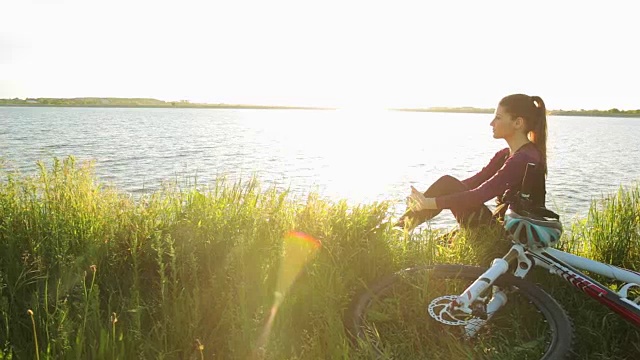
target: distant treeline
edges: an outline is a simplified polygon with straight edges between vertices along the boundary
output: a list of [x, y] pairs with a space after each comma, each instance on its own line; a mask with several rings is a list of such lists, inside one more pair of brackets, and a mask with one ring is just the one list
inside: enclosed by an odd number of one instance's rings
[[608, 110], [583, 110], [585, 109], [577, 110], [553, 110], [549, 112], [551, 115], [588, 116], [606, 116], [623, 117], [627, 116], [636, 117], [640, 117], [640, 109], [634, 110], [621, 110], [615, 108]]
[[[577, 116], [598, 116], [621, 117], [640, 117], [640, 109], [634, 110], [621, 110], [615, 108], [608, 110], [587, 110], [583, 109], [579, 110], [549, 110], [547, 114], [552, 115]], [[404, 111], [427, 112], [437, 112], [460, 113], [492, 113], [496, 110], [492, 108], [458, 107], [431, 107], [427, 108], [404, 108], [394, 109], [392, 110]]]
[[[151, 98], [117, 98], [84, 97], [80, 98], [52, 98], [0, 99], [0, 106], [50, 106], [73, 107], [137, 107], [188, 108], [211, 108], [244, 109], [334, 109], [323, 107], [285, 106], [254, 105], [248, 104], [225, 104], [193, 103], [187, 100], [173, 101], [164, 101]], [[639, 117], [640, 117], [640, 109], [634, 110], [621, 110], [614, 108], [607, 110], [550, 110], [548, 115], [585, 116]], [[395, 108], [389, 110], [420, 112], [474, 113], [492, 113], [496, 110], [492, 108], [460, 107], [429, 107], [427, 108]]]
[[85, 97], [81, 98], [31, 98], [21, 99], [17, 98], [11, 99], [0, 99], [0, 106], [50, 106], [73, 107], [150, 107], [169, 108], [173, 107], [180, 108], [232, 108], [255, 109], [319, 109], [321, 108], [294, 106], [273, 106], [261, 105], [239, 104], [221, 104], [193, 103], [187, 100], [173, 101], [165, 101], [149, 98], [110, 98]]

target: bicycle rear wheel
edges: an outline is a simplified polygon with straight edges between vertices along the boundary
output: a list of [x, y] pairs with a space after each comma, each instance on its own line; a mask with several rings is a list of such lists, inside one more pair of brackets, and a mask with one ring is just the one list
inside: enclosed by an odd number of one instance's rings
[[459, 295], [485, 271], [481, 268], [459, 265], [436, 265], [425, 267], [406, 269], [376, 282], [363, 293], [355, 297], [345, 320], [346, 327], [360, 353], [368, 358], [393, 359], [564, 359], [571, 350], [573, 335], [572, 323], [563, 309], [552, 297], [535, 285], [510, 274], [504, 274], [494, 284], [508, 291], [508, 300], [473, 338], [466, 338], [461, 326], [446, 325], [433, 319], [429, 314], [428, 307], [433, 300], [448, 295]]

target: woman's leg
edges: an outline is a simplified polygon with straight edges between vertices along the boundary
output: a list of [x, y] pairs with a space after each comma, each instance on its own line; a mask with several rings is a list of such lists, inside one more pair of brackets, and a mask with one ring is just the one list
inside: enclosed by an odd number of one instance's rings
[[489, 208], [485, 205], [481, 205], [473, 208], [457, 209], [451, 209], [452, 213], [460, 225], [467, 228], [472, 228], [477, 227], [481, 225], [488, 225], [494, 223], [493, 214]]
[[[478, 207], [459, 209], [450, 209], [459, 224], [463, 226], [472, 227], [484, 224], [490, 224], [492, 217], [492, 213], [484, 204]], [[445, 175], [440, 178], [429, 187], [423, 194], [427, 197], [434, 197], [452, 194], [467, 190], [467, 187], [459, 180], [449, 175]], [[409, 210], [402, 215], [396, 225], [399, 226], [409, 226], [411, 229], [432, 218], [439, 214], [443, 210], [440, 209], [436, 210], [423, 210], [416, 212]]]

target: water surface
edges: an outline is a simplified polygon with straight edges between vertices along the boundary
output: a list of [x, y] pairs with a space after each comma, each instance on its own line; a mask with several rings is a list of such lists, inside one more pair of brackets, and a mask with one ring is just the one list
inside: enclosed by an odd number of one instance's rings
[[[73, 155], [80, 160], [94, 160], [99, 179], [132, 194], [139, 194], [157, 189], [163, 181], [172, 180], [208, 183], [223, 175], [232, 181], [257, 175], [264, 187], [273, 186], [291, 190], [294, 196], [303, 198], [312, 190], [331, 200], [346, 199], [352, 204], [386, 200], [397, 201], [396, 212], [402, 211], [410, 184], [422, 190], [443, 174], [464, 178], [481, 169], [497, 150], [506, 146], [505, 141], [492, 139], [489, 123], [493, 116], [489, 114], [421, 113], [385, 111], [355, 111], [186, 109], [0, 107], [0, 155], [5, 167], [28, 173], [36, 170], [35, 161]], [[640, 132], [640, 119], [551, 116], [549, 120], [547, 205], [566, 219], [585, 216], [591, 200], [640, 180], [640, 155], [637, 137]], [[433, 220], [432, 226], [450, 225], [454, 221], [447, 211]]]

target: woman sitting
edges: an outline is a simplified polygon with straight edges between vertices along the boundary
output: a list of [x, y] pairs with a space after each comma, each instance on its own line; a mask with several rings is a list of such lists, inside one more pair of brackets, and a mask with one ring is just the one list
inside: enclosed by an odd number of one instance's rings
[[[493, 223], [503, 215], [502, 196], [507, 191], [515, 194], [520, 189], [528, 162], [535, 164], [533, 186], [530, 196], [533, 206], [545, 207], [545, 183], [547, 170], [546, 157], [547, 124], [545, 104], [540, 97], [521, 94], [514, 94], [505, 97], [500, 101], [490, 124], [493, 129], [493, 138], [504, 139], [507, 143], [508, 147], [498, 151], [484, 168], [473, 176], [461, 181], [449, 175], [442, 176], [423, 193], [411, 186], [411, 194], [407, 197], [409, 210], [401, 217], [396, 225], [410, 230], [440, 213], [442, 209], [450, 209], [460, 226], [471, 227]], [[498, 208], [493, 213], [484, 203], [497, 196]]]

